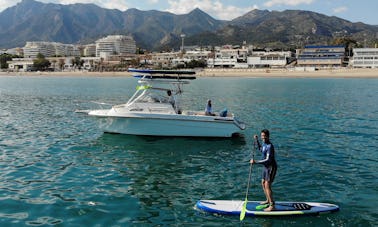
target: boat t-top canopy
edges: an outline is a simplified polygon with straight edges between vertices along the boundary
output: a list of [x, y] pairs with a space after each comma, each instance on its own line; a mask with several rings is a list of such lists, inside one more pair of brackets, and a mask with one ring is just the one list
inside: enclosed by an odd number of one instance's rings
[[[194, 75], [196, 71], [180, 70], [161, 70], [141, 69], [129, 68], [128, 71], [130, 72], [139, 73], [143, 75], [135, 75], [133, 76], [138, 78], [153, 79], [175, 79], [184, 80], [182, 79], [189, 80], [193, 80], [197, 78], [194, 76], [180, 76], [183, 75]], [[172, 76], [175, 75], [177, 76]]]
[[139, 79], [138, 82], [141, 85], [138, 85], [135, 93], [129, 100], [126, 105], [130, 106], [139, 100], [159, 100], [160, 103], [164, 102], [168, 102], [167, 92], [170, 91], [172, 96], [175, 101], [175, 106], [178, 110], [179, 106], [179, 101], [183, 92], [183, 86], [190, 83], [190, 80], [196, 79], [196, 77], [191, 75], [195, 74], [195, 71], [181, 70], [163, 70], [141, 69], [129, 68], [128, 71], [137, 74], [132, 76]]

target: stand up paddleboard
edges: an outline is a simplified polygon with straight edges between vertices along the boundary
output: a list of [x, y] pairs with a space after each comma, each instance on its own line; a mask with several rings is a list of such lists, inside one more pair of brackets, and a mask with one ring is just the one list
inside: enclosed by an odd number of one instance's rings
[[[335, 212], [339, 210], [339, 206], [333, 204], [312, 202], [275, 202], [275, 210], [271, 211], [263, 211], [269, 205], [261, 205], [259, 201], [248, 201], [246, 208], [246, 216], [282, 216], [305, 215], [319, 215], [319, 214]], [[195, 204], [198, 209], [209, 213], [225, 215], [240, 215], [243, 206], [245, 201], [237, 200], [238, 201], [230, 200], [200, 200]]]

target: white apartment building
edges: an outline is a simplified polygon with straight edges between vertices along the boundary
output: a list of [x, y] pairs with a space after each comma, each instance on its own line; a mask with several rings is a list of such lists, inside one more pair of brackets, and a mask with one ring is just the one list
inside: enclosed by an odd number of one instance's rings
[[90, 70], [94, 69], [100, 64], [101, 60], [101, 58], [99, 57], [83, 57], [80, 59], [84, 61], [83, 66], [84, 69], [86, 70]]
[[204, 60], [202, 61], [207, 61], [210, 55], [211, 55], [211, 51], [191, 50], [193, 51], [188, 51], [181, 57], [176, 58], [172, 59], [172, 63], [175, 67], [176, 66], [180, 64], [188, 63], [194, 60], [197, 61]]
[[26, 44], [24, 48], [23, 47], [24, 57], [27, 58], [36, 58], [39, 53], [45, 56], [45, 57], [62, 56], [80, 56], [80, 52], [78, 46], [70, 44], [65, 44], [54, 42], [49, 42], [35, 41], [33, 42], [26, 42]]
[[18, 47], [16, 48], [14, 48], [6, 50], [5, 53], [13, 55], [23, 56], [23, 49]]
[[179, 58], [181, 54], [180, 52], [168, 52], [164, 53], [155, 53], [151, 54], [151, 61], [153, 65], [160, 67], [171, 67], [173, 64], [173, 60]]
[[10, 61], [7, 61], [8, 65], [8, 68], [13, 71], [17, 71], [24, 72], [28, 71], [32, 68], [34, 63], [32, 58], [14, 58]]
[[249, 67], [255, 68], [268, 67], [284, 67], [287, 63], [287, 59], [291, 57], [292, 56], [292, 52], [288, 51], [268, 51], [263, 50], [259, 51], [252, 51], [251, 57], [247, 57], [247, 62]]
[[38, 42], [26, 42], [26, 44], [23, 49], [24, 49], [24, 58], [36, 58], [39, 53], [45, 56], [46, 57], [51, 57], [55, 55], [55, 47], [53, 43], [49, 42], [42, 42], [36, 41]]
[[350, 63], [351, 66], [355, 68], [378, 68], [378, 48], [354, 48], [353, 51], [353, 58]]
[[247, 56], [249, 51], [248, 49], [244, 47], [240, 48], [233, 48], [230, 46], [224, 46], [216, 52], [213, 58], [208, 58], [207, 63], [208, 67], [212, 68], [216, 67], [235, 68], [244, 68], [248, 67], [247, 62]]
[[63, 56], [80, 57], [80, 53], [79, 46], [75, 45], [69, 44], [53, 43], [53, 44], [55, 48], [55, 56]]
[[85, 45], [83, 50], [83, 54], [85, 57], [89, 57], [96, 56], [96, 44], [87, 44], [89, 45]]
[[105, 59], [105, 60], [109, 58], [110, 56], [115, 55], [120, 55], [135, 54], [136, 52], [136, 43], [132, 37], [131, 36], [115, 35], [111, 35], [104, 38], [100, 39], [96, 41], [96, 57], [101, 57]]

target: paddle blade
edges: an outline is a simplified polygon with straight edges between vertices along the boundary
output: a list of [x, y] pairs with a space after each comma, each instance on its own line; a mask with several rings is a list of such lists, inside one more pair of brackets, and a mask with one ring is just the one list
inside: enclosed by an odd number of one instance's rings
[[247, 197], [242, 207], [242, 209], [240, 215], [240, 221], [242, 221], [245, 217], [246, 211], [247, 201]]

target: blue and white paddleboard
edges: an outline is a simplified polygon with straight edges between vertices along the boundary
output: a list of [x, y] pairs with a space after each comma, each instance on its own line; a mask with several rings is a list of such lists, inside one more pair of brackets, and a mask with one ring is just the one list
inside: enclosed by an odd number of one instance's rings
[[[305, 215], [318, 215], [318, 214], [334, 212], [339, 210], [339, 206], [332, 204], [327, 203], [307, 202], [275, 202], [275, 209], [272, 211], [263, 211], [268, 205], [261, 205], [259, 201], [248, 201], [246, 208], [246, 216], [282, 216]], [[237, 200], [199, 200], [196, 204], [196, 208], [209, 213], [225, 215], [240, 215], [243, 206], [245, 201]]]

